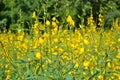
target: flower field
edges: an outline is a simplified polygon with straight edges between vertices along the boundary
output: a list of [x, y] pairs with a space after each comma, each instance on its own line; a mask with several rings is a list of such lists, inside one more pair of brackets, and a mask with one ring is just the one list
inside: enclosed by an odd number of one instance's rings
[[120, 31], [120, 27], [118, 24], [118, 19], [115, 20], [112, 24], [112, 26], [110, 30], [104, 30], [102, 27], [103, 22], [101, 17], [99, 17], [100, 23], [99, 21], [100, 28], [97, 28], [95, 24], [94, 23], [92, 15], [87, 19], [87, 23], [88, 27], [87, 27], [83, 24], [80, 25], [80, 28], [76, 28], [75, 25], [74, 21], [70, 15], [69, 14], [67, 18], [65, 18], [66, 22], [64, 29], [63, 27], [58, 20], [54, 17], [50, 20], [46, 20], [44, 24], [38, 21], [36, 17], [37, 17], [35, 12], [33, 12], [32, 18], [36, 19], [35, 20], [31, 30], [30, 29], [30, 33], [26, 33], [21, 29], [14, 33], [9, 30], [7, 33], [5, 29], [0, 35], [0, 80], [120, 80]]

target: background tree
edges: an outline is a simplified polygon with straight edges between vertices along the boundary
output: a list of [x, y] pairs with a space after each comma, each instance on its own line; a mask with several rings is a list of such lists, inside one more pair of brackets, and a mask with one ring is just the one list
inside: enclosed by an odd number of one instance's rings
[[[0, 3], [0, 22], [1, 28], [6, 27], [12, 29], [17, 30], [17, 28], [22, 28], [27, 29], [31, 28], [33, 22], [31, 16], [34, 11], [36, 11], [37, 15], [39, 16], [39, 20], [42, 22], [44, 22], [44, 20], [43, 18], [51, 20], [51, 19], [54, 15], [59, 20], [61, 25], [66, 23], [66, 22], [65, 18], [69, 15], [71, 15], [76, 24], [76, 27], [79, 27], [79, 23], [80, 25], [82, 23], [87, 24], [87, 19], [92, 11], [93, 16], [97, 26], [98, 21], [98, 17], [100, 9], [101, 9], [102, 12], [101, 13], [104, 17], [105, 23], [104, 27], [108, 27], [112, 24], [108, 24], [115, 19], [115, 18], [120, 16], [120, 1], [118, 0], [83, 0], [60, 0], [62, 1], [56, 0], [34, 0], [36, 1], [30, 0], [1, 0]], [[5, 24], [7, 25], [2, 25]]]

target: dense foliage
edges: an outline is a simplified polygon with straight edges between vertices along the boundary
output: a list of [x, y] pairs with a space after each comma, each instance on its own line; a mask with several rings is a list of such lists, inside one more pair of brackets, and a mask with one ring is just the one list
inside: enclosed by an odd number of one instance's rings
[[66, 23], [67, 22], [63, 19], [65, 18], [69, 15], [71, 15], [75, 21], [76, 25], [76, 27], [79, 27], [79, 24], [83, 23], [87, 24], [87, 20], [92, 10], [93, 16], [97, 26], [98, 22], [98, 17], [99, 13], [102, 13], [105, 19], [105, 27], [110, 27], [111, 24], [108, 24], [112, 22], [114, 18], [119, 17], [120, 17], [120, 11], [119, 13], [120, 7], [120, 1], [118, 0], [83, 0], [34, 0], [36, 1], [30, 0], [1, 0], [0, 3], [0, 26], [2, 30], [6, 25], [8, 30], [8, 28], [12, 29], [16, 29], [15, 30], [19, 27], [27, 28], [27, 29], [31, 27], [33, 22], [30, 16], [31, 16], [31, 14], [34, 10], [37, 14], [40, 22], [41, 21], [44, 22], [44, 20], [49, 19], [50, 19], [54, 16], [56, 16], [61, 23], [62, 24]]

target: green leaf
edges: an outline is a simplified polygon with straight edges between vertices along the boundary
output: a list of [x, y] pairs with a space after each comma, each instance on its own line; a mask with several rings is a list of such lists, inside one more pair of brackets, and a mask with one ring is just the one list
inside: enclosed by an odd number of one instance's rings
[[73, 80], [73, 76], [68, 74], [65, 75], [65, 80]]

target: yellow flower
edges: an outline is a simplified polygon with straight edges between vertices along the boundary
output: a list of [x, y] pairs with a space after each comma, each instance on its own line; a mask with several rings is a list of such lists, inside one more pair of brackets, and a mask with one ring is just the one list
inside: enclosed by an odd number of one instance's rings
[[101, 26], [103, 25], [103, 17], [100, 13], [99, 15], [99, 19], [98, 17], [99, 22], [98, 25]]
[[6, 74], [10, 74], [10, 70], [6, 70], [5, 72]]
[[59, 52], [62, 53], [63, 53], [63, 49], [62, 48], [58, 48]]
[[67, 22], [71, 22], [72, 21], [72, 17], [69, 15], [67, 18]]
[[99, 75], [98, 78], [99, 80], [103, 80], [103, 76], [101, 75]]
[[91, 27], [93, 27], [94, 19], [93, 21], [93, 16], [92, 13], [88, 19], [87, 17], [87, 24]]
[[50, 21], [48, 19], [46, 22], [47, 27], [48, 26], [50, 26]]
[[39, 21], [35, 21], [34, 28], [37, 28], [39, 26], [40, 22]]
[[71, 59], [67, 56], [62, 55], [61, 58], [65, 60], [69, 60]]
[[40, 36], [39, 41], [39, 43], [42, 44], [44, 43], [44, 38], [43, 40]]
[[11, 76], [9, 75], [7, 75], [5, 80], [10, 80]]
[[48, 38], [49, 36], [49, 34], [48, 33], [44, 33], [43, 37], [44, 35], [44, 38]]
[[118, 80], [120, 80], [120, 74], [118, 74]]
[[70, 15], [67, 17], [67, 22], [70, 23], [71, 26], [74, 27], [75, 23]]
[[120, 42], [120, 38], [118, 38], [118, 42]]
[[6, 69], [10, 67], [9, 66], [7, 63], [5, 66]]
[[56, 43], [58, 43], [58, 39], [56, 37], [53, 41]]
[[40, 30], [44, 30], [45, 28], [43, 24], [41, 24], [40, 29]]
[[89, 44], [88, 40], [84, 39], [84, 44], [87, 45]]
[[51, 54], [58, 55], [58, 52], [54, 52]]
[[89, 69], [88, 68], [90, 64], [90, 62], [88, 61], [84, 61], [83, 65], [85, 69]]
[[47, 65], [51, 63], [51, 60], [49, 58], [46, 62], [46, 66]]
[[18, 38], [18, 40], [22, 41], [24, 37], [23, 35], [20, 35], [16, 38]]
[[40, 52], [36, 52], [35, 55], [36, 59], [41, 59], [41, 53]]
[[38, 22], [40, 21], [35, 21], [34, 27], [33, 30], [34, 28], [34, 33], [37, 34], [38, 34], [39, 30], [39, 28], [38, 28], [40, 23]]
[[120, 53], [118, 53], [116, 57], [116, 58], [120, 59]]
[[79, 66], [78, 62], [76, 62], [74, 66], [74, 68], [78, 68]]
[[28, 57], [27, 59], [28, 61], [32, 60], [32, 58]]
[[108, 69], [109, 68], [111, 68], [111, 65], [109, 61], [107, 64]]
[[55, 27], [57, 26], [56, 22], [53, 22], [52, 20], [52, 26]]
[[56, 21], [56, 17], [53, 17], [52, 20], [55, 21]]
[[71, 75], [76, 74], [75, 71], [71, 71], [67, 74]]
[[80, 54], [83, 54], [84, 52], [84, 48], [80, 48]]
[[82, 72], [83, 75], [87, 75], [87, 73], [86, 72]]
[[72, 74], [71, 70], [68, 74], [71, 75], [72, 75]]
[[32, 18], [36, 18], [37, 16], [36, 17], [36, 12], [34, 11], [32, 15]]
[[19, 35], [21, 33], [21, 29], [19, 29], [18, 31]]
[[75, 22], [72, 20], [70, 23], [70, 24], [73, 28], [75, 26]]

